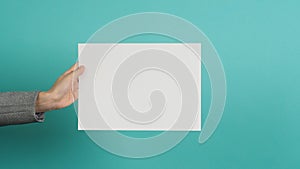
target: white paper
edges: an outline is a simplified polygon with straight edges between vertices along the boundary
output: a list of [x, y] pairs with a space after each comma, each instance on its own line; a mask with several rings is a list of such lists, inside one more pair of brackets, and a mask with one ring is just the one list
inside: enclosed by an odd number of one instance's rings
[[[163, 131], [167, 130], [180, 131], [200, 131], [201, 127], [201, 62], [199, 57], [201, 56], [201, 45], [197, 43], [188, 44], [170, 43], [132, 43], [110, 44], [78, 44], [79, 64], [85, 66], [85, 71], [79, 80], [78, 119], [78, 130], [145, 130]], [[187, 116], [191, 112], [181, 112], [182, 97], [180, 85], [172, 73], [163, 68], [167, 60], [171, 68], [175, 65], [175, 62], [186, 67], [178, 66], [177, 71], [183, 72], [182, 75], [187, 71], [193, 79], [197, 87], [196, 94], [199, 95], [196, 115], [192, 120], [185, 122], [190, 124], [189, 126], [185, 125], [175, 127], [173, 126], [180, 117]], [[129, 84], [125, 83], [126, 71], [130, 72], [131, 70], [140, 69], [128, 80]], [[135, 117], [136, 114], [121, 110], [121, 106], [131, 108], [140, 114]], [[147, 112], [151, 111], [153, 104], [158, 107], [158, 111], [153, 111], [156, 116], [146, 115]], [[125, 92], [115, 92], [122, 91], [124, 85], [128, 90]], [[190, 81], [184, 81], [185, 85], [189, 86]], [[129, 105], [125, 104], [124, 98], [127, 98]], [[150, 65], [139, 69], [142, 65]], [[151, 93], [155, 100], [151, 100]], [[113, 83], [118, 81], [118, 85]], [[160, 94], [164, 94], [162, 98]], [[118, 103], [122, 104], [116, 105]]]

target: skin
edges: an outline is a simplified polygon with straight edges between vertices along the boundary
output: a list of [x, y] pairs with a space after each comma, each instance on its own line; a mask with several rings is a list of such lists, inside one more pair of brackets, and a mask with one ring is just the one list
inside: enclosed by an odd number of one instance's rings
[[36, 107], [35, 105], [36, 112], [44, 112], [63, 108], [68, 106], [78, 99], [78, 77], [83, 74], [84, 70], [83, 66], [78, 67], [78, 63], [76, 63], [59, 77], [53, 85], [48, 91], [43, 91], [39, 93], [36, 102]]

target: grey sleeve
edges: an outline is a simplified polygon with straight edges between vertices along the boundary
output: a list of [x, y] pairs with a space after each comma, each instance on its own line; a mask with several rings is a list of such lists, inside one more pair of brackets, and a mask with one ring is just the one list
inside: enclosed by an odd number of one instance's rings
[[39, 92], [6, 92], [4, 93], [0, 93], [0, 126], [15, 124], [21, 124], [35, 122], [43, 122], [44, 120], [44, 113], [42, 112], [35, 112], [35, 103]]

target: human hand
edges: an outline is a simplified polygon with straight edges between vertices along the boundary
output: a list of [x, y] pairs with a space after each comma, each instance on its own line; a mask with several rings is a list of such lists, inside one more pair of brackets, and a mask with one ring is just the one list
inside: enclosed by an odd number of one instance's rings
[[51, 88], [51, 89], [45, 92], [40, 92], [38, 95], [35, 108], [36, 108], [36, 112], [44, 112], [52, 110], [60, 109], [68, 106], [78, 99], [78, 78], [84, 71], [84, 67], [82, 66], [78, 67], [78, 63], [76, 63], [68, 70], [59, 77]]

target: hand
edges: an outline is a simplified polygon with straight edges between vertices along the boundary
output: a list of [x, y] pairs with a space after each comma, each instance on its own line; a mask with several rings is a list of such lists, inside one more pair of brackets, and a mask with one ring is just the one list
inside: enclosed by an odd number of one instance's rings
[[77, 63], [72, 66], [72, 67], [59, 77], [51, 88], [51, 89], [45, 92], [40, 92], [38, 95], [35, 108], [36, 108], [36, 112], [44, 112], [52, 110], [60, 109], [68, 106], [78, 99], [78, 78], [84, 71], [84, 67], [82, 66], [78, 67], [78, 63]]

